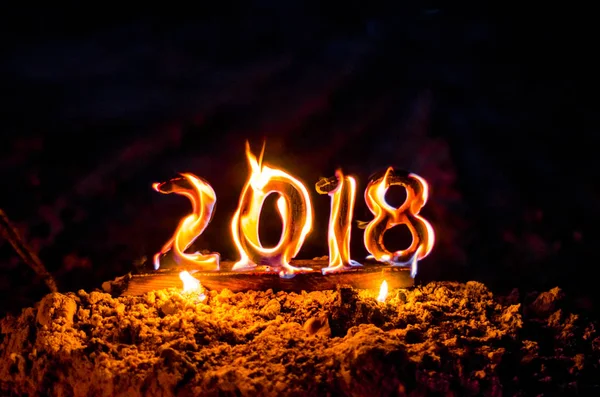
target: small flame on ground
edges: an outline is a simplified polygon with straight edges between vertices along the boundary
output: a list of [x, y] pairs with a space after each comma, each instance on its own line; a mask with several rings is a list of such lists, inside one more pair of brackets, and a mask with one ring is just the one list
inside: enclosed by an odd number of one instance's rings
[[382, 285], [381, 283], [379, 294], [377, 298], [377, 301], [381, 302], [385, 302], [386, 299], [388, 294], [388, 285], [386, 281], [387, 280], [383, 280]]
[[185, 293], [196, 292], [196, 291], [200, 292], [201, 288], [201, 284], [199, 280], [195, 278], [187, 271], [184, 271], [180, 272], [179, 276], [183, 283], [183, 292]]

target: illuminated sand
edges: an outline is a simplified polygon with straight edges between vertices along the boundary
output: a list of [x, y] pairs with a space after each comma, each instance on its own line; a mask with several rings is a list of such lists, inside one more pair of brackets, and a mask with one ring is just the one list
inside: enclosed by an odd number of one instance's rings
[[590, 393], [598, 390], [598, 364], [600, 357], [600, 337], [591, 324], [564, 310], [558, 288], [525, 301], [525, 308], [519, 304], [516, 295], [496, 300], [483, 284], [434, 283], [410, 290], [392, 290], [385, 303], [376, 302], [377, 291], [358, 291], [350, 289], [304, 293], [257, 291], [235, 294], [229, 291], [209, 292], [201, 303], [175, 289], [117, 298], [98, 292], [47, 295], [35, 308], [26, 309], [19, 317], [9, 317], [1, 320], [0, 394], [19, 395], [101, 396], [276, 395], [420, 395], [436, 391], [442, 394], [471, 395]]

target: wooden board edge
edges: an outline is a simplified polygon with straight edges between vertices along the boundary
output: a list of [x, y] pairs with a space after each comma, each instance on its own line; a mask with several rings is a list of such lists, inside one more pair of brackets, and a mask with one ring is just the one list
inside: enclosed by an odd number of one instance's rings
[[[414, 280], [411, 276], [409, 268], [377, 264], [378, 265], [365, 265], [364, 267], [344, 272], [324, 275], [319, 271], [298, 274], [294, 277], [289, 279], [282, 278], [276, 273], [263, 271], [241, 272], [198, 272], [193, 274], [206, 289], [220, 291], [224, 289], [228, 289], [234, 292], [243, 292], [251, 290], [267, 290], [293, 292], [328, 290], [332, 290], [342, 287], [349, 287], [359, 289], [378, 289], [383, 281], [387, 282], [389, 289], [402, 288], [409, 288], [414, 286]], [[123, 296], [133, 296], [142, 295], [150, 291], [171, 288], [182, 288], [182, 282], [179, 277], [179, 269], [168, 269], [152, 273], [132, 275], [126, 277], [122, 277], [120, 281], [111, 286], [111, 294]], [[315, 269], [319, 268], [320, 263], [313, 263]], [[303, 265], [306, 266], [308, 261], [304, 261]]]

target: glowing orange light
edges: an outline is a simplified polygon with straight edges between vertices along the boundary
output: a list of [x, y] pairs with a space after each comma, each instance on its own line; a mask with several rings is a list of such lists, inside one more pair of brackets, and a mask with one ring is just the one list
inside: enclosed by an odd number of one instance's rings
[[[366, 227], [364, 235], [364, 243], [366, 248], [377, 261], [386, 262], [394, 266], [403, 266], [410, 265], [412, 277], [416, 276], [417, 266], [417, 261], [426, 257], [431, 251], [434, 245], [435, 237], [433, 229], [429, 223], [418, 214], [428, 199], [428, 186], [425, 180], [417, 175], [405, 173], [395, 173], [393, 168], [389, 167], [383, 176], [377, 177], [370, 181], [365, 191], [365, 200], [368, 207], [375, 217]], [[410, 230], [412, 237], [411, 245], [405, 250], [399, 250], [395, 252], [388, 251], [384, 245], [383, 236], [386, 230], [404, 223]], [[385, 200], [385, 195], [389, 187], [394, 185], [402, 186], [406, 189], [407, 195], [405, 202], [398, 208], [391, 207]]]
[[206, 295], [202, 291], [202, 287], [200, 281], [194, 277], [187, 271], [183, 271], [178, 275], [183, 283], [183, 287], [182, 292], [185, 293], [198, 293], [197, 297], [200, 301], [204, 301], [206, 299]]
[[[288, 263], [299, 251], [307, 235], [312, 229], [312, 207], [308, 191], [301, 182], [283, 171], [262, 163], [264, 148], [258, 160], [252, 153], [248, 143], [246, 143], [246, 154], [251, 172], [248, 180], [243, 188], [240, 198], [238, 207], [233, 217], [231, 225], [234, 243], [242, 258], [233, 266], [233, 270], [248, 270], [260, 265], [268, 266], [269, 270], [277, 271], [281, 277], [288, 278], [293, 277], [295, 273], [312, 270], [308, 268], [300, 268], [292, 266]], [[260, 213], [265, 200], [271, 193], [276, 193], [280, 196], [277, 202], [277, 208], [283, 224], [282, 234], [277, 245], [272, 248], [264, 248], [260, 241], [258, 228]]]
[[382, 285], [381, 283], [379, 294], [377, 298], [377, 301], [381, 302], [385, 302], [386, 299], [388, 294], [388, 285], [386, 281], [387, 280], [383, 280]]
[[180, 272], [179, 276], [183, 283], [183, 292], [186, 293], [198, 291], [200, 291], [201, 287], [200, 281], [193, 277], [190, 273], [186, 271], [181, 271], [183, 272]]
[[338, 272], [362, 265], [350, 258], [350, 248], [351, 228], [356, 192], [356, 182], [354, 178], [344, 176], [341, 170], [337, 170], [334, 178], [322, 178], [316, 185], [316, 189], [319, 194], [328, 194], [331, 198], [331, 206], [328, 233], [329, 259], [329, 266], [322, 269], [323, 274]]
[[181, 220], [173, 236], [154, 257], [154, 266], [157, 270], [160, 265], [160, 257], [172, 248], [174, 260], [181, 265], [192, 269], [211, 270], [219, 270], [220, 255], [216, 253], [204, 254], [198, 252], [190, 254], [184, 252], [205, 229], [211, 221], [216, 201], [216, 194], [208, 182], [190, 173], [185, 173], [180, 177], [175, 178], [167, 182], [153, 184], [153, 188], [157, 191], [164, 194], [175, 193], [187, 197], [192, 205], [192, 213]]

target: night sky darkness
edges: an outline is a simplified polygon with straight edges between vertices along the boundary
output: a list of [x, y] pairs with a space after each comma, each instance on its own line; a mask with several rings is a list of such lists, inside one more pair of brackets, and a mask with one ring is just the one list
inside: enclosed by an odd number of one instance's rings
[[[418, 174], [430, 181], [430, 201], [422, 212], [438, 232], [436, 248], [420, 267], [419, 279], [483, 280], [494, 288], [543, 288], [558, 285], [595, 298], [594, 278], [586, 274], [598, 266], [599, 172], [594, 160], [599, 146], [595, 66], [590, 62], [596, 45], [584, 10], [550, 9], [462, 10], [417, 4], [402, 8], [379, 2], [323, 7], [320, 2], [260, 1], [223, 15], [225, 6], [204, 7], [184, 18], [103, 17], [100, 13], [46, 9], [2, 12], [4, 54], [0, 60], [0, 86], [3, 97], [0, 136], [0, 205], [39, 254], [63, 290], [89, 289], [133, 269], [136, 261], [157, 251], [173, 232], [178, 220], [191, 209], [185, 198], [161, 195], [151, 190], [152, 182], [167, 180], [185, 170], [208, 179], [219, 197], [214, 220], [194, 247], [219, 251], [224, 258], [237, 259], [228, 227], [248, 172], [243, 145], [247, 138], [257, 152], [266, 138], [266, 159], [304, 181], [311, 192], [317, 218], [298, 258], [327, 255], [326, 235], [330, 198], [316, 194], [314, 182], [341, 167], [360, 181], [354, 220], [371, 220], [362, 195], [369, 175], [391, 164]], [[5, 242], [0, 239], [0, 292], [12, 295], [11, 306], [29, 305], [47, 291]], [[366, 255], [360, 229], [353, 229], [352, 255], [359, 260]], [[276, 236], [279, 232], [278, 218], [265, 223]]]

